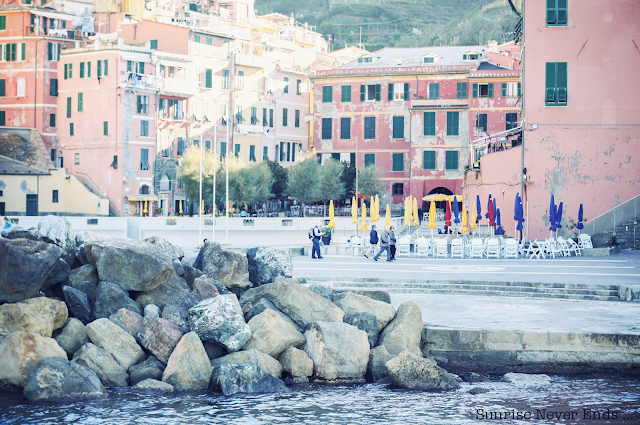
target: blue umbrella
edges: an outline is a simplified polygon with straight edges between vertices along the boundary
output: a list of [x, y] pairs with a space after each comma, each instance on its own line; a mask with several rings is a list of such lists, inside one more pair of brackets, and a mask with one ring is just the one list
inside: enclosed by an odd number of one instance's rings
[[561, 227], [561, 223], [563, 208], [563, 202], [560, 202], [558, 209], [556, 213], [556, 225], [557, 229], [560, 229]]
[[454, 223], [460, 223], [459, 213], [459, 209], [458, 205], [457, 198], [455, 195], [454, 197], [453, 211], [454, 213]]
[[[487, 210], [489, 210], [491, 207], [491, 202], [492, 196], [490, 193], [488, 199], [488, 203]], [[489, 218], [489, 213], [487, 212], [485, 215], [486, 218]], [[495, 214], [495, 211], [494, 212]]]
[[496, 214], [496, 229], [495, 234], [498, 235], [504, 235], [504, 231], [501, 226], [501, 217], [499, 208], [498, 207]]
[[493, 205], [494, 217], [498, 218], [497, 217], [497, 205], [496, 198], [493, 198], [492, 207]]
[[580, 204], [579, 210], [578, 219], [577, 229], [583, 229], [584, 227], [583, 222], [582, 224], [583, 218], [583, 204]]
[[554, 199], [554, 195], [551, 195], [551, 198], [549, 210], [549, 216], [550, 226], [549, 230], [553, 232], [554, 231], [556, 230], [555, 225], [556, 222], [555, 217], [555, 213], [556, 209]]
[[521, 201], [519, 193], [516, 194], [514, 209], [514, 220], [518, 220], [518, 212]]
[[523, 229], [523, 225], [522, 224], [524, 220], [523, 215], [522, 204], [520, 204], [518, 208], [518, 213], [516, 230], [521, 230]]
[[478, 224], [480, 222], [482, 218], [481, 209], [481, 205], [479, 195], [477, 195], [476, 205], [477, 211], [477, 220]]

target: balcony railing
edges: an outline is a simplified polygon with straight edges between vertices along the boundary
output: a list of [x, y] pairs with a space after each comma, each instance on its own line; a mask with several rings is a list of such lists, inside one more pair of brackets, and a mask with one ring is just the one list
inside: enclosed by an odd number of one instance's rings
[[27, 28], [27, 36], [41, 36], [54, 37], [73, 40], [78, 39], [82, 39], [82, 31], [74, 29], [54, 29], [46, 28], [46, 29], [36, 25], [28, 25]]
[[160, 83], [160, 90], [167, 94], [174, 94], [177, 96], [195, 96], [198, 92], [198, 86], [197, 81], [193, 80], [185, 80], [170, 78], [163, 78]]
[[456, 99], [411, 99], [411, 108], [436, 108], [440, 107], [445, 108], [453, 106], [465, 107], [469, 107], [469, 99], [465, 98], [460, 99], [454, 98]]

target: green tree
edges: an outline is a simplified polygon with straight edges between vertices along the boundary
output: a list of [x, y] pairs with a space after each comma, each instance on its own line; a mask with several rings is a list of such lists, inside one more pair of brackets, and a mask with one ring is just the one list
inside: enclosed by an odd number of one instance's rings
[[[198, 202], [200, 187], [200, 162], [201, 154], [200, 149], [196, 146], [191, 146], [185, 152], [182, 157], [182, 164], [178, 169], [178, 175], [181, 179], [186, 196], [193, 201]], [[210, 200], [212, 196], [212, 183], [214, 156], [211, 152], [204, 152], [202, 156], [202, 194], [204, 200]]]
[[360, 195], [363, 195], [368, 198], [377, 195], [381, 196], [384, 192], [383, 184], [381, 180], [381, 172], [374, 165], [370, 165], [359, 171], [358, 182], [358, 190]]
[[302, 204], [303, 215], [304, 213], [304, 208], [306, 204], [315, 202], [322, 199], [321, 186], [321, 173], [320, 166], [314, 156], [299, 156], [297, 164], [288, 169], [288, 190], [289, 194]]
[[283, 198], [287, 196], [287, 187], [288, 175], [286, 169], [278, 163], [274, 161], [268, 161], [267, 163], [272, 174], [274, 181], [272, 186], [271, 191], [274, 197], [279, 198]]
[[339, 200], [345, 193], [345, 186], [342, 180], [343, 164], [333, 159], [325, 160], [324, 164], [321, 168], [321, 195], [325, 205], [325, 211], [326, 209], [326, 202], [330, 200]]
[[232, 193], [234, 201], [241, 205], [252, 205], [254, 210], [256, 204], [262, 204], [272, 197], [271, 189], [274, 180], [268, 165], [265, 163], [257, 164], [253, 164], [240, 168], [236, 176]]

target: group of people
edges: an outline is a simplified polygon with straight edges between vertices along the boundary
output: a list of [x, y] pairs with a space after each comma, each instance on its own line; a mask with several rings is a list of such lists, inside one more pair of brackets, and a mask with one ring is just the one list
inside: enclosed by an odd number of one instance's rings
[[374, 253], [379, 242], [380, 248], [377, 254], [373, 257], [376, 262], [378, 259], [384, 251], [387, 255], [387, 261], [391, 261], [395, 260], [396, 244], [396, 238], [393, 226], [384, 226], [379, 238], [376, 228], [376, 225], [372, 225], [372, 228], [370, 232], [370, 248], [364, 255], [367, 259], [369, 255]]

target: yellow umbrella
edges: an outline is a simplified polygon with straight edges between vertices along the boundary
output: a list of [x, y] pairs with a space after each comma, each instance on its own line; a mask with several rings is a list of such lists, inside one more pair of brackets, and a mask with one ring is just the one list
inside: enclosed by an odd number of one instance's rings
[[366, 205], [367, 204], [363, 203], [362, 210], [362, 223], [360, 227], [360, 230], [364, 231], [368, 230], [368, 228], [366, 224], [367, 214], [367, 210]]
[[436, 213], [435, 202], [431, 201], [430, 205], [429, 214], [429, 228], [434, 229], [436, 228], [436, 223], [435, 225], [436, 217]]
[[387, 204], [386, 209], [385, 220], [386, 226], [390, 226], [391, 224], [391, 213], [390, 209], [389, 204]]
[[179, 213], [181, 214], [183, 213], [182, 202], [184, 201], [180, 200], [179, 203]]
[[415, 226], [419, 226], [420, 224], [418, 212], [417, 200], [414, 196], [413, 198], [413, 225]]
[[355, 196], [352, 201], [352, 223], [357, 224], [358, 222], [358, 221], [357, 202]]
[[431, 194], [433, 195], [428, 195], [422, 198], [424, 202], [425, 201], [432, 201], [439, 202], [444, 201], [449, 199], [449, 197], [448, 195], [440, 194]]
[[377, 195], [375, 196], [376, 214], [376, 222], [379, 218], [380, 220], [380, 203], [379, 196]]
[[406, 226], [410, 226], [413, 219], [412, 216], [412, 205], [411, 198], [410, 196], [406, 198], [405, 199], [405, 208], [404, 215], [405, 221], [404, 225]]
[[473, 203], [473, 206], [471, 218], [471, 223], [469, 227], [472, 229], [476, 229], [477, 227], [476, 221], [477, 217], [477, 210], [476, 203]]
[[470, 231], [469, 230], [466, 226], [467, 226], [467, 216], [466, 207], [464, 204], [462, 207], [462, 212], [461, 225], [460, 232], [464, 234], [466, 234]]
[[205, 212], [205, 207], [203, 202], [201, 202], [201, 213], [204, 214]]
[[330, 222], [328, 223], [328, 227], [335, 227], [336, 225], [337, 224], [333, 221], [334, 219], [334, 207], [333, 202], [334, 201], [330, 200], [329, 213]]
[[370, 198], [370, 219], [372, 223], [376, 222], [377, 220], [376, 215], [376, 211], [375, 199], [372, 195]]
[[143, 212], [144, 214], [148, 213], [147, 205], [147, 201], [145, 199], [144, 204]]

